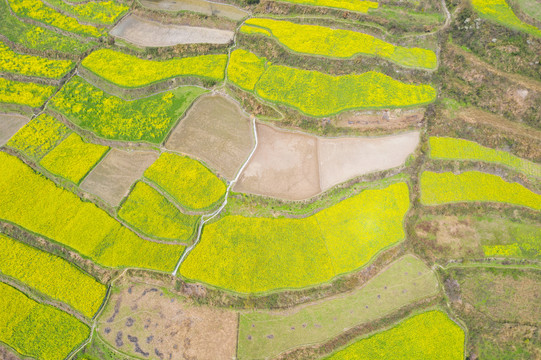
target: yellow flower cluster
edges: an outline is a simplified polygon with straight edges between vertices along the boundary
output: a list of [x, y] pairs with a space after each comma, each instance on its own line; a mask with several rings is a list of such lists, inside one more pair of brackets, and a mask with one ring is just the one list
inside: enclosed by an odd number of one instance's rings
[[183, 246], [161, 244], [141, 239], [94, 204], [83, 201], [71, 192], [57, 186], [51, 181], [36, 173], [19, 159], [4, 152], [0, 153], [0, 219], [14, 223], [21, 227], [59, 243], [78, 252], [83, 256], [103, 266], [112, 267], [134, 267], [168, 271], [173, 270], [179, 257], [184, 250]]
[[129, 7], [124, 4], [118, 3], [114, 1], [92, 1], [74, 5], [68, 4], [62, 0], [48, 0], [49, 3], [55, 7], [67, 13], [75, 16], [79, 19], [88, 22], [108, 25], [113, 24], [123, 15], [129, 10]]
[[168, 240], [177, 240], [181, 242], [190, 242], [195, 230], [199, 217], [197, 216], [183, 214], [177, 208], [155, 189], [143, 182], [137, 182], [135, 186], [124, 203], [118, 211], [118, 216], [143, 233], [151, 237]]
[[529, 33], [538, 37], [541, 37], [541, 30], [534, 26], [521, 21], [514, 13], [505, 0], [472, 0], [472, 7], [483, 17], [501, 24], [510, 28]]
[[505, 151], [501, 151], [482, 146], [474, 142], [468, 140], [445, 137], [430, 137], [429, 141], [430, 145], [430, 157], [438, 159], [469, 160], [476, 161], [482, 161], [504, 165], [530, 176], [541, 178], [541, 165], [515, 156]]
[[64, 360], [72, 350], [86, 339], [90, 333], [90, 328], [72, 316], [51, 306], [41, 304], [29, 298], [25, 294], [10, 286], [0, 282], [0, 341], [8, 345], [21, 354], [43, 360]]
[[270, 32], [267, 30], [260, 27], [246, 25], [246, 21], [244, 26], [243, 24], [240, 29], [240, 32], [246, 34], [259, 34], [270, 37], [272, 36]]
[[243, 89], [250, 91], [254, 89], [259, 79], [264, 72], [266, 67], [266, 58], [260, 58], [250, 52], [238, 48], [231, 53], [227, 73], [228, 80]]
[[378, 8], [378, 3], [371, 1], [347, 0], [282, 0], [284, 1], [299, 4], [306, 5], [319, 6], [333, 8], [343, 9], [356, 12], [366, 13], [370, 9], [374, 9]]
[[50, 105], [62, 113], [78, 126], [91, 131], [103, 138], [110, 139], [132, 141], [146, 141], [152, 143], [161, 143], [171, 128], [195, 99], [207, 91], [201, 88], [189, 86], [180, 87], [175, 90], [132, 101], [126, 101], [118, 97], [110, 95], [93, 86], [78, 76], [74, 76], [51, 100]]
[[41, 114], [28, 123], [23, 127], [8, 141], [6, 145], [21, 152], [25, 155], [32, 159], [39, 160], [60, 142], [70, 131], [65, 125], [59, 122], [52, 116], [45, 114]]
[[406, 320], [388, 330], [380, 332], [361, 340], [326, 358], [330, 360], [380, 359], [413, 360], [435, 359], [444, 360], [462, 360], [464, 356], [464, 344], [465, 336], [464, 331], [443, 312], [435, 310], [420, 314]]
[[40, 165], [52, 173], [60, 176], [78, 185], [82, 180], [101, 159], [109, 149], [109, 147], [85, 142], [75, 133], [73, 133], [53, 149], [40, 161]]
[[213, 207], [223, 199], [226, 189], [225, 183], [199, 162], [188, 157], [178, 155], [170, 153], [162, 153], [160, 157], [145, 171], [144, 176], [156, 184], [168, 193], [182, 206], [188, 209], [195, 210], [207, 209]]
[[534, 193], [518, 183], [509, 183], [505, 181], [499, 176], [475, 171], [465, 172], [459, 175], [455, 175], [451, 172], [439, 173], [424, 171], [421, 176], [421, 202], [426, 205], [431, 205], [461, 202], [500, 202], [529, 207], [536, 210], [541, 210], [541, 195]]
[[300, 219], [278, 218], [251, 218], [240, 216], [228, 216], [204, 227], [201, 240], [181, 265], [180, 272], [182, 276], [240, 293], [257, 293], [280, 289], [305, 287], [325, 282], [340, 274], [350, 272], [367, 264], [379, 251], [404, 239], [403, 219], [409, 207], [409, 192], [406, 183], [397, 183], [382, 189], [368, 190], [308, 217]]
[[53, 93], [56, 87], [33, 83], [12, 81], [0, 77], [0, 103], [8, 103], [22, 105], [26, 105], [32, 107], [40, 107]]
[[288, 49], [298, 53], [326, 56], [336, 58], [351, 58], [360, 54], [382, 57], [390, 60], [400, 65], [411, 67], [433, 69], [437, 66], [436, 54], [430, 50], [419, 48], [408, 48], [394, 45], [369, 35], [360, 32], [330, 28], [322, 26], [297, 24], [292, 22], [260, 18], [251, 18], [245, 22], [248, 26], [242, 26], [241, 33], [251, 28], [267, 31]]
[[92, 318], [101, 306], [107, 290], [106, 286], [102, 284], [67, 261], [63, 259], [19, 242], [0, 234], [0, 272], [4, 275], [17, 280], [51, 298], [64, 302], [88, 318]]
[[58, 79], [64, 76], [75, 64], [69, 60], [53, 60], [37, 56], [25, 55], [19, 54], [10, 49], [9, 47], [0, 41], [0, 71], [25, 75], [28, 76], [34, 76]]
[[227, 61], [227, 55], [207, 55], [162, 61], [157, 61], [143, 60], [131, 55], [108, 49], [101, 49], [92, 53], [82, 61], [82, 66], [108, 81], [124, 87], [131, 88], [143, 86], [181, 76], [193, 76], [216, 80], [223, 80]]
[[80, 24], [75, 18], [69, 17], [47, 6], [40, 0], [9, 0], [9, 3], [12, 9], [17, 15], [27, 17], [63, 30], [86, 36], [96, 37], [101, 37], [103, 32], [92, 26]]

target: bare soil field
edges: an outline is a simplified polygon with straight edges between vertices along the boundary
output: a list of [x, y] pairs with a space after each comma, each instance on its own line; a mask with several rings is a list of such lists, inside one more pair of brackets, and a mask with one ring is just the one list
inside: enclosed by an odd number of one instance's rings
[[172, 46], [180, 44], [194, 44], [198, 43], [217, 44], [226, 44], [233, 40], [234, 33], [231, 31], [208, 28], [167, 24], [163, 24], [133, 15], [129, 15], [117, 24], [110, 32], [112, 36], [117, 37], [139, 46], [148, 47], [161, 47]]
[[396, 135], [373, 138], [321, 138], [305, 134], [274, 129], [267, 125], [257, 124], [259, 145], [233, 189], [235, 191], [268, 196], [290, 200], [304, 200], [329, 189], [349, 179], [372, 172], [384, 170], [400, 166], [415, 149], [419, 142], [419, 131]]
[[422, 121], [426, 108], [420, 108], [418, 109], [402, 109], [380, 110], [358, 111], [352, 111], [343, 113], [337, 116], [334, 122], [337, 127], [353, 128], [363, 130], [374, 130], [378, 129], [387, 130], [397, 130], [406, 129], [418, 125]]
[[158, 153], [147, 151], [135, 151], [129, 152], [116, 149], [112, 149], [107, 155], [90, 173], [83, 181], [80, 187], [84, 190], [98, 196], [110, 204], [116, 207], [128, 193], [130, 188], [134, 182], [142, 176], [144, 172], [158, 157]]
[[179, 296], [173, 295], [163, 289], [145, 284], [133, 284], [114, 291], [103, 313], [98, 320], [97, 329], [101, 337], [107, 342], [124, 353], [142, 358], [159, 360], [168, 359], [203, 359], [214, 360], [225, 359], [229, 360], [234, 358], [236, 353], [237, 331], [238, 318], [235, 312], [200, 306], [193, 305]]
[[5, 145], [10, 138], [22, 127], [30, 120], [29, 118], [18, 114], [0, 114], [0, 146]]
[[201, 159], [216, 170], [218, 174], [230, 180], [234, 178], [237, 172], [249, 155], [255, 143], [250, 119], [244, 114], [236, 103], [222, 96], [216, 95], [202, 96], [196, 101], [186, 115], [172, 132], [165, 144], [166, 149], [183, 153]]
[[214, 16], [225, 17], [237, 21], [242, 19], [249, 15], [249, 13], [243, 10], [231, 5], [202, 0], [141, 0], [141, 4], [145, 7], [154, 10], [170, 11], [174, 12], [183, 11], [190, 11], [204, 14], [210, 16]]

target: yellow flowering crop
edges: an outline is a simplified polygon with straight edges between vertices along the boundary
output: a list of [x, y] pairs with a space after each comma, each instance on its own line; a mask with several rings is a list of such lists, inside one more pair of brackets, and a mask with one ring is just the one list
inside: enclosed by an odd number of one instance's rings
[[534, 26], [526, 23], [519, 19], [514, 13], [505, 0], [472, 0], [473, 8], [483, 17], [501, 24], [510, 28], [529, 33], [536, 36], [541, 37], [541, 30]]
[[140, 238], [94, 204], [83, 201], [71, 192], [57, 186], [51, 181], [38, 174], [16, 157], [0, 152], [0, 219], [14, 223], [30, 231], [50, 239], [76, 251], [100, 265], [110, 267], [134, 267], [152, 269], [163, 271], [172, 271], [185, 247], [178, 245], [167, 245], [144, 240]]
[[88, 318], [92, 318], [101, 306], [107, 290], [106, 286], [98, 282], [94, 278], [83, 272], [68, 261], [17, 241], [0, 234], [0, 272], [4, 275], [18, 280], [28, 286], [51, 298], [64, 302]]
[[0, 71], [25, 75], [30, 76], [36, 76], [57, 79], [61, 78], [75, 65], [71, 60], [53, 60], [37, 56], [25, 55], [19, 54], [10, 49], [9, 47], [0, 41]]
[[435, 310], [417, 315], [402, 322], [390, 329], [373, 335], [367, 338], [360, 340], [330, 356], [325, 359], [332, 360], [380, 359], [413, 360], [435, 359], [442, 360], [462, 360], [464, 356], [464, 346], [465, 336], [464, 331], [443, 312]]
[[247, 90], [253, 90], [255, 87], [259, 79], [265, 70], [266, 58], [260, 58], [250, 52], [240, 49], [232, 51], [230, 58], [227, 73], [228, 80], [229, 80], [241, 88]]
[[25, 294], [10, 286], [0, 282], [0, 341], [8, 345], [21, 354], [42, 360], [64, 360], [71, 351], [88, 337], [90, 333], [90, 328], [72, 316], [51, 306], [41, 304], [29, 298]]
[[45, 103], [45, 102], [53, 93], [56, 87], [33, 83], [12, 81], [6, 79], [0, 78], [0, 103], [8, 103], [22, 105], [26, 105], [32, 107], [38, 107]]
[[500, 164], [511, 168], [528, 175], [535, 177], [541, 178], [541, 165], [515, 156], [505, 151], [501, 151], [482, 146], [474, 142], [462, 139], [443, 137], [430, 137], [430, 157], [438, 159], [445, 159], [464, 160], [481, 161]]
[[300, 219], [227, 216], [204, 227], [200, 243], [190, 253], [180, 267], [180, 274], [185, 277], [237, 292], [244, 293], [255, 293], [288, 288], [300, 288], [325, 282], [340, 274], [352, 271], [365, 265], [381, 250], [404, 239], [403, 219], [409, 207], [408, 186], [404, 183], [397, 183], [382, 189], [368, 190], [308, 217]]
[[81, 24], [74, 18], [64, 15], [56, 10], [47, 6], [40, 0], [9, 0], [9, 3], [12, 9], [17, 15], [33, 19], [60, 29], [63, 30], [79, 34], [85, 36], [100, 37], [104, 34], [95, 27]]
[[167, 192], [182, 206], [188, 209], [197, 210], [210, 208], [220, 202], [225, 195], [226, 187], [223, 181], [221, 180], [203, 165], [199, 162], [188, 157], [178, 155], [170, 153], [162, 153], [160, 157], [145, 171], [144, 176], [156, 184]]
[[421, 202], [426, 205], [431, 205], [460, 202], [500, 202], [529, 207], [536, 210], [541, 210], [541, 195], [534, 193], [518, 183], [509, 183], [505, 181], [499, 176], [475, 171], [465, 172], [459, 175], [455, 175], [451, 172], [439, 173], [424, 171], [421, 176]]
[[130, 88], [143, 86], [176, 77], [183, 76], [194, 76], [206, 78], [214, 80], [223, 80], [227, 61], [227, 55], [207, 55], [162, 61], [157, 61], [143, 60], [131, 55], [108, 49], [101, 49], [92, 53], [82, 61], [82, 66], [108, 81], [124, 87]]
[[40, 162], [41, 165], [52, 173], [60, 176], [78, 185], [81, 181], [100, 160], [109, 149], [109, 147], [85, 142], [75, 133], [74, 132], [46, 155]]
[[32, 159], [39, 160], [60, 142], [70, 131], [65, 125], [59, 122], [53, 117], [43, 113], [29, 122], [23, 127], [8, 141], [6, 145], [21, 152]]
[[181, 212], [161, 194], [150, 186], [143, 182], [137, 182], [135, 186], [121, 207], [117, 215], [135, 228], [149, 236], [167, 240], [177, 240], [183, 242], [189, 242], [193, 235], [200, 216], [186, 215]]
[[245, 24], [266, 30], [288, 49], [298, 53], [318, 55], [339, 58], [350, 58], [360, 54], [382, 57], [404, 66], [432, 69], [436, 68], [437, 62], [436, 54], [430, 50], [418, 48], [408, 48], [391, 44], [367, 34], [354, 31], [327, 28], [323, 26], [298, 24], [286, 21], [258, 18], [252, 18], [247, 20]]
[[284, 1], [299, 4], [306, 5], [319, 6], [333, 8], [343, 9], [357, 12], [366, 13], [370, 9], [374, 9], [378, 8], [378, 3], [371, 1], [349, 0], [282, 0]]
[[129, 10], [129, 6], [109, 0], [110, 1], [91, 1], [78, 4], [68, 4], [62, 0], [48, 0], [48, 3], [65, 12], [74, 16], [83, 21], [108, 25], [113, 24], [123, 15]]
[[244, 26], [243, 24], [240, 29], [240, 32], [246, 34], [259, 34], [264, 35], [270, 37], [272, 36], [270, 32], [268, 30], [258, 27], [246, 25], [246, 22]]

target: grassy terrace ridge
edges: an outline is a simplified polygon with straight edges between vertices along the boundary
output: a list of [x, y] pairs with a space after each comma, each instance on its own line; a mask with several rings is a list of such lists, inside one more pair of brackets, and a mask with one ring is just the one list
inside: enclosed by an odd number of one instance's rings
[[166, 198], [150, 186], [143, 182], [138, 181], [118, 211], [118, 216], [135, 228], [148, 236], [159, 239], [182, 242], [186, 243], [191, 241], [198, 223], [199, 216], [187, 215], [181, 212]]
[[259, 293], [291, 288], [302, 288], [326, 282], [338, 275], [352, 271], [366, 265], [378, 252], [399, 242], [404, 238], [403, 219], [409, 207], [409, 191], [406, 183], [397, 183], [382, 189], [365, 191], [308, 217], [300, 219], [247, 217], [235, 215], [225, 217], [204, 227], [200, 242], [185, 259], [180, 268], [180, 273], [183, 277], [239, 293]]
[[65, 15], [54, 9], [48, 6], [41, 0], [8, 0], [10, 6], [14, 13], [21, 17], [29, 18], [65, 31], [74, 33], [82, 36], [98, 38], [103, 35], [104, 31], [92, 26], [80, 24], [76, 19]]
[[524, 22], [517, 17], [505, 0], [472, 0], [472, 6], [480, 15], [480, 16], [515, 30], [522, 31], [537, 37], [541, 37], [541, 30], [534, 26]]
[[0, 234], [0, 274], [4, 275], [17, 280], [51, 298], [64, 302], [88, 318], [92, 318], [96, 314], [106, 295], [107, 287], [76, 267], [68, 261], [32, 247]]
[[20, 152], [31, 159], [38, 160], [42, 158], [71, 132], [69, 128], [48, 114], [42, 113], [24, 126], [7, 142], [7, 146]]
[[298, 24], [286, 21], [263, 18], [251, 18], [245, 21], [245, 25], [239, 31], [244, 32], [246, 28], [254, 27], [266, 30], [285, 47], [294, 52], [303, 54], [318, 55], [334, 58], [351, 58], [360, 55], [369, 55], [387, 59], [399, 65], [417, 68], [433, 69], [437, 67], [437, 61], [436, 54], [431, 50], [414, 47], [410, 48], [394, 45], [370, 35], [355, 31], [337, 29], [333, 29], [323, 26]]
[[370, 9], [374, 9], [378, 8], [378, 3], [373, 1], [345, 0], [280, 0], [283, 1], [298, 4], [304, 5], [319, 6], [333, 8], [341, 9], [358, 12], [365, 13]]
[[81, 181], [90, 171], [105, 155], [108, 151], [110, 147], [85, 142], [77, 133], [73, 133], [64, 140], [47, 154], [40, 162], [43, 167], [54, 174], [62, 177], [78, 185]]
[[45, 360], [63, 360], [72, 350], [89, 336], [91, 329], [74, 317], [51, 306], [41, 304], [29, 298], [25, 294], [6, 284], [0, 282], [0, 341], [8, 345], [24, 356], [29, 356]]
[[10, 222], [39, 235], [44, 236], [73, 250], [103, 266], [118, 268], [131, 267], [151, 269], [169, 272], [173, 270], [178, 259], [184, 250], [183, 246], [160, 244], [142, 239], [126, 228], [94, 204], [83, 201], [74, 194], [57, 186], [51, 181], [38, 174], [16, 157], [0, 152], [0, 186], [3, 190], [0, 194], [0, 219]]
[[397, 359], [420, 360], [424, 359], [457, 360], [464, 358], [464, 347], [465, 335], [463, 329], [441, 311], [435, 310], [422, 313], [405, 320], [390, 329], [374, 334], [367, 338], [360, 340], [328, 357], [325, 359], [332, 360], [349, 360], [362, 358], [369, 359]]
[[2, 78], [0, 78], [0, 103], [4, 103], [22, 105], [33, 107], [38, 107], [44, 104], [47, 99], [56, 91], [54, 86], [43, 85], [34, 83], [13, 81]]
[[67, 3], [62, 0], [47, 0], [48, 3], [66, 13], [70, 14], [83, 21], [97, 24], [112, 25], [129, 10], [129, 6], [112, 0], [106, 1], [91, 1], [73, 5]]
[[449, 203], [466, 202], [498, 202], [527, 207], [537, 210], [541, 210], [541, 195], [534, 193], [518, 183], [511, 183], [504, 181], [500, 176], [474, 171], [469, 171], [456, 175], [451, 172], [439, 173], [428, 171], [424, 171], [421, 175], [420, 181], [421, 195], [421, 203], [425, 205], [433, 205]]
[[174, 125], [196, 98], [207, 91], [199, 87], [187, 86], [180, 87], [174, 90], [161, 93], [137, 100], [128, 101], [106, 93], [98, 88], [93, 86], [79, 76], [75, 76], [51, 99], [50, 106], [64, 115], [72, 122], [84, 129], [91, 131], [101, 138], [114, 140], [139, 141], [155, 144], [161, 143]]
[[178, 204], [189, 210], [205, 210], [213, 207], [220, 203], [224, 197], [226, 192], [226, 186], [224, 182], [197, 160], [171, 153], [162, 153], [158, 159], [145, 171], [144, 176], [173, 197]]
[[95, 42], [82, 42], [75, 39], [55, 32], [45, 28], [28, 24], [20, 20], [16, 17], [12, 15], [6, 2], [0, 0], [0, 17], [3, 21], [0, 21], [0, 33], [12, 42], [17, 43], [29, 49], [44, 51], [56, 51], [65, 54], [74, 54], [79, 55], [98, 44]]
[[0, 72], [4, 72], [28, 76], [45, 77], [45, 78], [60, 79], [70, 71], [74, 67], [75, 63], [70, 60], [54, 60], [36, 56], [20, 54], [12, 50], [4, 43], [0, 41]]
[[[340, 334], [345, 329], [375, 320], [384, 316], [411, 303], [437, 294], [439, 290], [438, 280], [435, 275], [421, 260], [410, 254], [400, 258], [372, 278], [361, 289], [319, 302], [282, 311], [269, 311], [241, 312], [239, 326], [238, 359], [255, 359], [272, 358], [286, 350], [310, 344], [321, 343]], [[267, 338], [272, 333], [272, 339]]]
[[436, 137], [432, 136], [429, 138], [430, 148], [430, 157], [435, 159], [456, 160], [465, 160], [480, 161], [499, 164], [509, 167], [517, 171], [533, 177], [541, 178], [541, 165], [518, 157], [508, 152], [492, 149], [478, 144], [472, 141], [462, 139], [446, 137]]
[[131, 55], [109, 49], [101, 49], [93, 52], [82, 61], [82, 66], [107, 81], [125, 88], [136, 88], [167, 80], [173, 78], [183, 76], [193, 76], [216, 81], [223, 80], [227, 61], [227, 55], [205, 55], [183, 58], [178, 58], [162, 61], [143, 60]]

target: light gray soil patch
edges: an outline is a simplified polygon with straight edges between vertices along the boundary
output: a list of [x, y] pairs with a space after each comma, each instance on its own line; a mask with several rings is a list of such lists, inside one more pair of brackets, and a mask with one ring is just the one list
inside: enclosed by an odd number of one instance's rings
[[117, 24], [110, 32], [112, 36], [117, 37], [139, 46], [148, 47], [163, 47], [181, 44], [207, 43], [214, 44], [226, 44], [233, 40], [234, 32], [225, 30], [179, 25], [168, 25], [146, 19], [133, 15], [129, 15]]
[[418, 126], [424, 116], [425, 108], [417, 108], [415, 109], [402, 109], [380, 110], [373, 110], [353, 111], [345, 112], [337, 116], [334, 121], [336, 126], [353, 128], [365, 130], [381, 129], [388, 130], [397, 130], [409, 128], [413, 126]]
[[135, 151], [129, 152], [116, 149], [112, 149], [107, 155], [103, 161], [99, 163], [85, 179], [82, 183], [80, 187], [84, 190], [98, 196], [110, 204], [116, 207], [124, 197], [128, 195], [129, 190], [133, 183], [142, 176], [144, 172], [158, 157], [158, 153], [147, 151]]
[[419, 131], [375, 138], [362, 137], [354, 138], [321, 138], [305, 134], [278, 130], [266, 125], [258, 124], [258, 147], [234, 187], [234, 191], [256, 194], [290, 200], [303, 200], [316, 195], [352, 178], [373, 172], [390, 169], [404, 164], [408, 156], [413, 153], [419, 142]]
[[5, 145], [12, 136], [30, 120], [29, 118], [18, 114], [0, 114], [0, 146]]
[[234, 191], [250, 193], [294, 200], [306, 199], [320, 192], [317, 152], [317, 139], [313, 136], [277, 130], [267, 125], [257, 124], [258, 146], [254, 154], [240, 176], [233, 189]]
[[230, 180], [234, 178], [237, 172], [249, 155], [254, 145], [253, 131], [250, 119], [244, 114], [235, 102], [219, 95], [203, 96], [195, 102], [185, 117], [173, 131], [165, 145], [167, 149], [183, 153], [200, 159], [216, 170], [218, 174]]
[[200, 13], [211, 16], [225, 17], [237, 21], [247, 17], [250, 13], [231, 5], [202, 0], [141, 0], [141, 4], [145, 7], [153, 10], [174, 11], [172, 12], [185, 11], [190, 11]]

